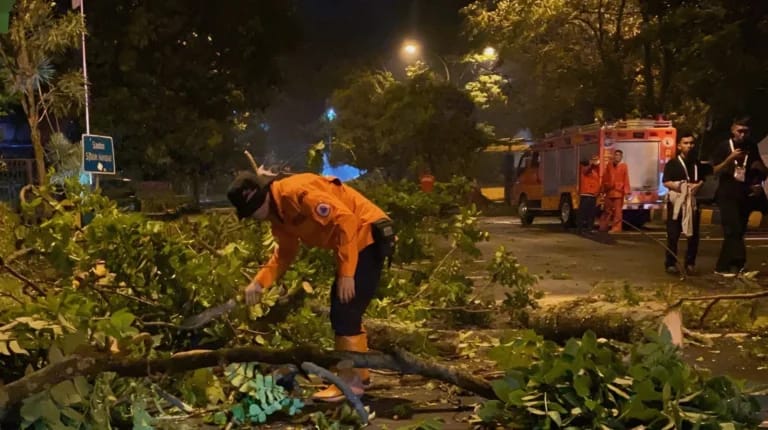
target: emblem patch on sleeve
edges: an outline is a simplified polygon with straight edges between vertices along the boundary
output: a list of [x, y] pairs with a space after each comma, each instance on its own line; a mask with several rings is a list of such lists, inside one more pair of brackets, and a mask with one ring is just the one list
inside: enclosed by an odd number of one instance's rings
[[331, 209], [330, 205], [325, 203], [320, 203], [315, 207], [315, 212], [321, 217], [326, 217], [330, 215]]

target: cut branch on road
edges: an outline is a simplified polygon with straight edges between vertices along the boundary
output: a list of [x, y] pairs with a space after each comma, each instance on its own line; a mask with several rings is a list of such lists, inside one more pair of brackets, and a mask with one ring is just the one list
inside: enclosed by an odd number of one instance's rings
[[254, 346], [213, 350], [195, 350], [178, 353], [168, 358], [154, 359], [121, 358], [105, 353], [95, 353], [91, 355], [73, 355], [0, 387], [0, 414], [19, 405], [25, 398], [76, 376], [93, 376], [103, 372], [112, 372], [124, 377], [141, 377], [162, 374], [171, 374], [241, 362], [259, 362], [269, 364], [299, 364], [310, 361], [324, 367], [331, 367], [344, 360], [352, 361], [355, 367], [392, 370], [407, 374], [416, 374], [450, 383], [482, 397], [496, 399], [493, 389], [488, 381], [464, 371], [421, 358], [404, 350], [396, 349], [389, 354], [372, 352], [362, 353], [327, 351], [312, 347], [300, 347], [282, 350], [277, 350]]

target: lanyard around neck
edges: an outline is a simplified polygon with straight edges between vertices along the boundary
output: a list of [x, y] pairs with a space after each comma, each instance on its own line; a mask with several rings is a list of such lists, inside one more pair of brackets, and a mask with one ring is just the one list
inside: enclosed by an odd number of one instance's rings
[[[734, 152], [735, 150], [734, 145], [732, 139], [729, 139], [729, 143], [731, 152]], [[746, 154], [746, 155], [743, 162], [741, 166], [742, 167], [746, 166], [749, 154]], [[737, 167], [738, 165], [738, 161], [734, 159], [734, 163]]]
[[[690, 176], [685, 162], [683, 157], [680, 155], [678, 155], [678, 159], [682, 165], [685, 172], [686, 177], [687, 181], [691, 182], [691, 178]], [[694, 163], [694, 181], [698, 181], [698, 167], [696, 163]]]

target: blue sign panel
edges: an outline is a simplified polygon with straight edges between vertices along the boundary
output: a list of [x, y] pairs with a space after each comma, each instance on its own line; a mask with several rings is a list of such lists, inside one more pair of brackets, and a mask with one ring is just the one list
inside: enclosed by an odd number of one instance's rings
[[84, 134], [82, 137], [83, 159], [82, 170], [86, 172], [101, 174], [115, 174], [116, 172], [113, 142], [111, 137], [107, 136], [90, 135]]

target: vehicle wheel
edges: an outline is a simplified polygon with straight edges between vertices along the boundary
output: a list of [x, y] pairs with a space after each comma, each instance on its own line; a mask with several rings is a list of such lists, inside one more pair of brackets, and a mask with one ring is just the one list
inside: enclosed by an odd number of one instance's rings
[[[650, 219], [650, 210], [644, 209], [632, 209], [628, 210], [623, 210], [623, 220], [628, 224], [630, 224], [637, 228], [642, 228]], [[626, 225], [622, 227], [626, 230], [634, 230], [630, 227]]]
[[573, 207], [570, 196], [562, 196], [560, 203], [560, 216], [561, 224], [566, 228], [573, 227], [575, 223], [575, 219]]
[[521, 220], [521, 224], [525, 226], [533, 223], [534, 217], [530, 210], [527, 199], [524, 195], [520, 197], [518, 205], [518, 214]]

